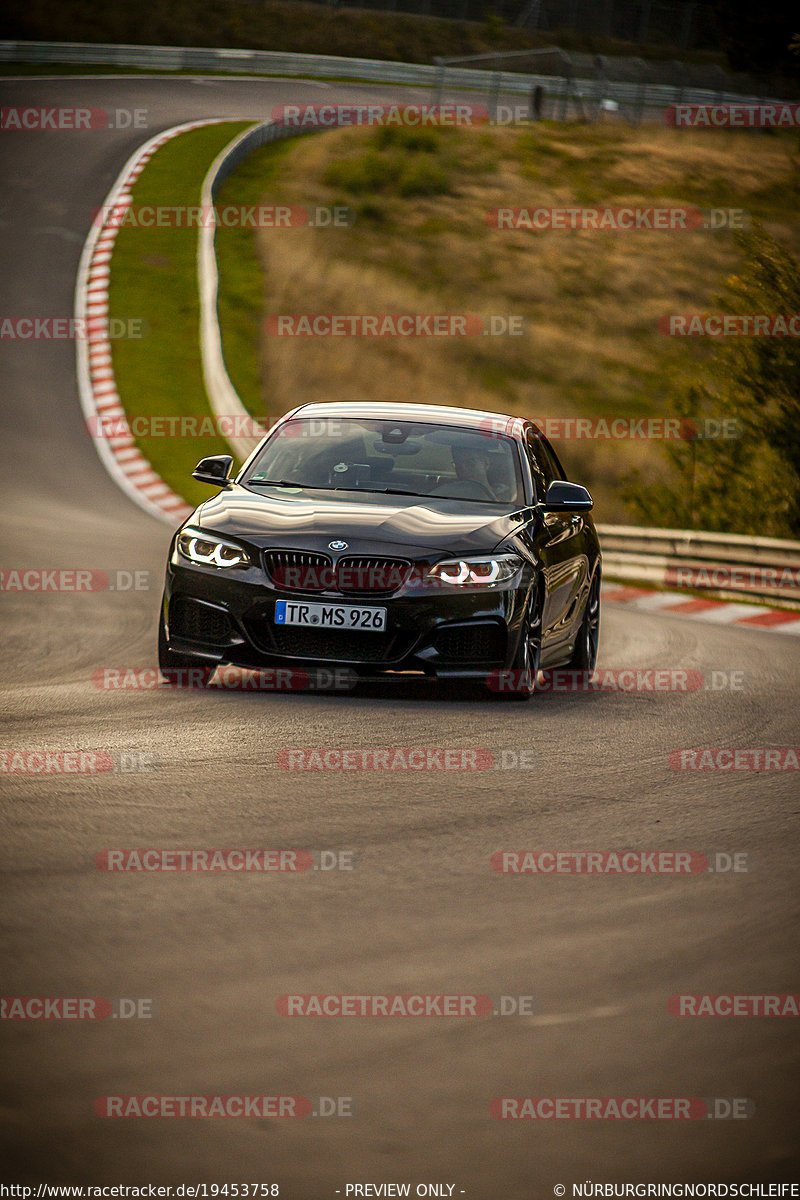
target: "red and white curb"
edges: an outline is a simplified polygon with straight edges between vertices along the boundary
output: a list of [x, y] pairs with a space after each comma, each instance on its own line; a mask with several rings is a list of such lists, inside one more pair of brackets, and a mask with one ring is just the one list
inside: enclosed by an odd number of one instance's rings
[[605, 582], [600, 589], [604, 602], [627, 604], [640, 611], [654, 612], [724, 625], [733, 625], [789, 634], [800, 635], [800, 612], [769, 608], [765, 606], [707, 599], [672, 591], [657, 591]]
[[108, 329], [108, 292], [112, 252], [120, 221], [132, 201], [131, 188], [156, 150], [175, 136], [193, 129], [222, 122], [225, 118], [208, 118], [182, 124], [157, 134], [138, 149], [126, 163], [103, 204], [103, 224], [93, 226], [85, 242], [78, 270], [75, 295], [75, 318], [85, 323], [86, 338], [76, 340], [79, 396], [89, 432], [99, 456], [111, 477], [129, 497], [144, 510], [174, 527], [188, 517], [193, 510], [184, 499], [171, 491], [138, 448], [130, 434], [105, 438], [100, 433], [102, 420], [124, 420], [125, 412], [115, 383]]

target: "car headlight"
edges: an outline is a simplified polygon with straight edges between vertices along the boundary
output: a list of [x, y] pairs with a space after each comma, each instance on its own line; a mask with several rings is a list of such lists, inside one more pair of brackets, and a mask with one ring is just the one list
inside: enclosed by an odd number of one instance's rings
[[449, 586], [491, 586], [504, 583], [512, 579], [517, 575], [523, 564], [523, 559], [516, 555], [510, 554], [483, 558], [455, 559], [441, 562], [431, 567], [426, 580]]
[[246, 550], [240, 546], [219, 537], [187, 526], [178, 536], [177, 546], [181, 555], [194, 563], [224, 568], [250, 565], [251, 559]]

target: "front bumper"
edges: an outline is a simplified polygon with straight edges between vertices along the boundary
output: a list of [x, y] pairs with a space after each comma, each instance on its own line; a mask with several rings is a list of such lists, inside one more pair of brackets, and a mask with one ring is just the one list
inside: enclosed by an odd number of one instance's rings
[[[484, 678], [489, 670], [508, 668], [513, 664], [526, 607], [533, 592], [533, 569], [527, 564], [513, 583], [490, 588], [403, 587], [391, 595], [376, 593], [355, 595], [331, 591], [308, 594], [275, 586], [259, 565], [236, 571], [193, 565], [174, 552], [167, 566], [163, 614], [169, 648], [214, 663], [250, 668], [306, 666], [346, 667], [364, 677], [411, 671], [442, 678]], [[274, 621], [276, 601], [283, 599], [387, 608], [386, 631], [339, 630], [280, 625]]]

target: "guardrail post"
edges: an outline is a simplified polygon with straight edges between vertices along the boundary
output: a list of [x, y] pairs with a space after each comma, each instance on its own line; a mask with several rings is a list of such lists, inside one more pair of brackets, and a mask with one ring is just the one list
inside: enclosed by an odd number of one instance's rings
[[437, 68], [437, 82], [435, 82], [435, 104], [439, 106], [444, 95], [445, 87], [445, 76], [447, 69], [444, 59], [434, 58], [434, 63]]
[[492, 98], [493, 118], [495, 123], [497, 123], [502, 80], [502, 71], [497, 71], [493, 73], [492, 82]]
[[568, 65], [565, 75], [562, 78], [561, 103], [561, 115], [560, 120], [566, 123], [568, 116], [568, 108], [569, 96], [572, 89], [572, 78], [571, 69]]

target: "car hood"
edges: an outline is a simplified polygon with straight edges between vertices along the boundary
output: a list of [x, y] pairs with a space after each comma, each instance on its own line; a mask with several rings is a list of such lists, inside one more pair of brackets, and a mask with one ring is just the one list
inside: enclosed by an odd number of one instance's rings
[[405, 556], [435, 553], [486, 553], [520, 529], [530, 517], [530, 510], [508, 511], [497, 505], [474, 501], [380, 495], [280, 489], [252, 489], [235, 484], [202, 505], [192, 516], [190, 524], [248, 541], [256, 546], [327, 551], [330, 540], [344, 540], [353, 554], [384, 554], [390, 546], [393, 552], [403, 551]]

